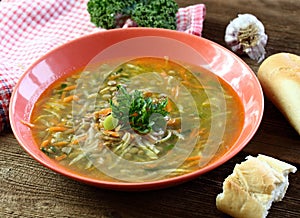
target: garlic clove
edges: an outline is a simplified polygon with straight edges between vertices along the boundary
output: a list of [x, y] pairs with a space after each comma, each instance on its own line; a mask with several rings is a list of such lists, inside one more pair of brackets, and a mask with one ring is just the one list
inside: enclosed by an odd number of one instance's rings
[[254, 15], [250, 14], [239, 14], [238, 17], [231, 21], [226, 28], [225, 35], [225, 40], [226, 44], [230, 47], [233, 52], [240, 54], [246, 53], [251, 59], [261, 62], [265, 57], [266, 52], [265, 47], [267, 43], [268, 36], [265, 34], [265, 30], [264, 26], [261, 21], [258, 20]]

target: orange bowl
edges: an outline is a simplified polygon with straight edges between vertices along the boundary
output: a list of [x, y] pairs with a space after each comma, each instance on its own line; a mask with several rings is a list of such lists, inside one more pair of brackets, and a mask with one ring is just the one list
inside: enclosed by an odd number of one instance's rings
[[[195, 36], [180, 32], [162, 29], [144, 28], [129, 28], [104, 31], [79, 38], [56, 48], [39, 59], [24, 73], [15, 87], [12, 96], [10, 104], [10, 120], [12, 129], [16, 138], [20, 144], [32, 157], [43, 165], [58, 173], [81, 182], [99, 187], [120, 190], [145, 190], [162, 188], [178, 184], [195, 178], [219, 166], [230, 159], [246, 146], [257, 130], [260, 124], [262, 118], [264, 106], [262, 89], [255, 75], [246, 63], [234, 54], [225, 48], [209, 40]], [[191, 173], [176, 177], [147, 182], [111, 182], [88, 178], [77, 174], [61, 166], [49, 158], [40, 150], [33, 137], [30, 128], [20, 121], [30, 121], [31, 114], [35, 103], [44, 91], [54, 82], [58, 79], [77, 69], [79, 69], [94, 61], [95, 55], [101, 61], [129, 56], [150, 56], [163, 57], [167, 56], [171, 59], [177, 60], [206, 68], [223, 79], [232, 87], [239, 97], [244, 107], [245, 116], [243, 126], [239, 136], [230, 150], [217, 159], [211, 162], [205, 166]]]

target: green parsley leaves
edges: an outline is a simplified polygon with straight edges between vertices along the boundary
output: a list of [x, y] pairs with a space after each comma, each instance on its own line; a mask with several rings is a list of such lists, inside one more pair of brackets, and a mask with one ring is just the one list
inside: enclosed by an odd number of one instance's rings
[[131, 128], [138, 133], [143, 134], [149, 133], [151, 130], [156, 131], [164, 130], [166, 126], [166, 121], [165, 116], [169, 114], [165, 109], [168, 103], [168, 98], [157, 99], [153, 99], [150, 97], [144, 96], [142, 92], [138, 90], [135, 90], [129, 93], [123, 85], [118, 85], [117, 88], [118, 91], [116, 95], [110, 102], [112, 110], [112, 116], [118, 120], [118, 122], [122, 129], [129, 129]]

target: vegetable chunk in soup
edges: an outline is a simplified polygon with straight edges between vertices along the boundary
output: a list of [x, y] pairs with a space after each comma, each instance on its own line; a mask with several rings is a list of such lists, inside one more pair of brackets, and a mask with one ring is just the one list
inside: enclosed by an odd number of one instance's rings
[[231, 87], [220, 78], [203, 68], [175, 62], [165, 58], [144, 57], [122, 62], [118, 60], [109, 62], [81, 70], [61, 79], [53, 84], [41, 95], [34, 108], [31, 116], [32, 132], [39, 147], [45, 154], [70, 170], [93, 178], [110, 181], [142, 182], [177, 176], [190, 173], [202, 167], [227, 151], [233, 146], [241, 130], [244, 120], [244, 109], [237, 95]]

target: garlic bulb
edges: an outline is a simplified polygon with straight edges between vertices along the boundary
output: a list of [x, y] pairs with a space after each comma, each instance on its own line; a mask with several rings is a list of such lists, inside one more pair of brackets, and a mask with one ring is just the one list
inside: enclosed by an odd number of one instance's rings
[[263, 25], [254, 15], [248, 14], [241, 14], [229, 23], [226, 29], [225, 36], [225, 41], [230, 48], [235, 52], [239, 54], [246, 53], [251, 59], [256, 60], [260, 63], [265, 57], [266, 52], [265, 50], [265, 46], [267, 43], [268, 36], [265, 33], [265, 29]]

